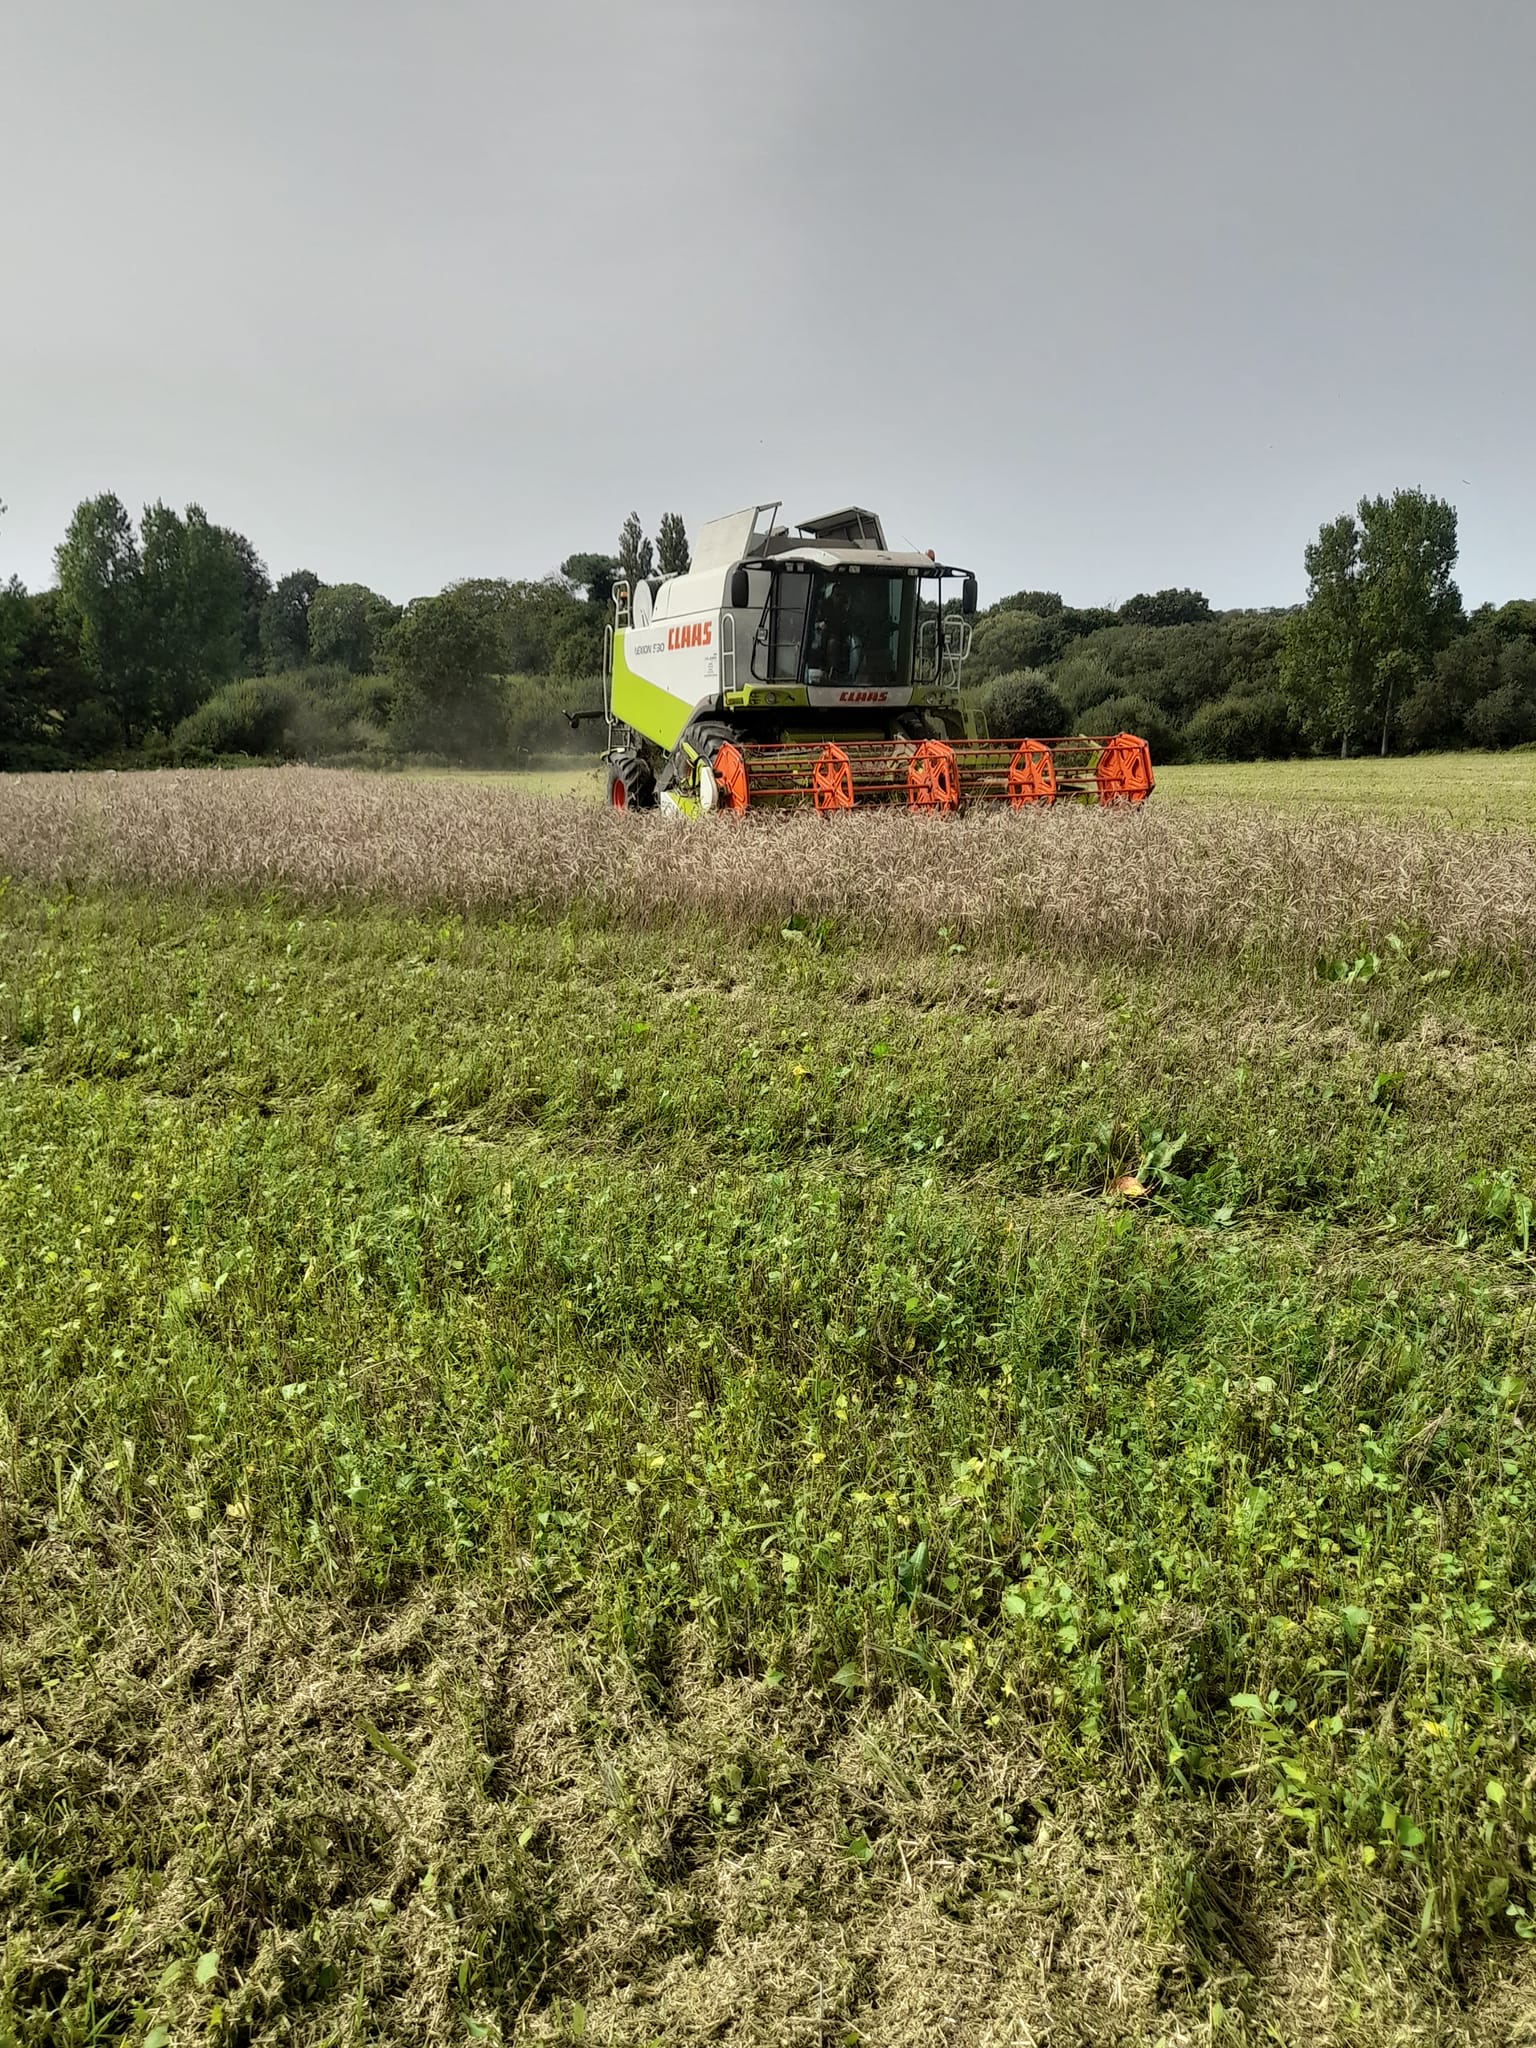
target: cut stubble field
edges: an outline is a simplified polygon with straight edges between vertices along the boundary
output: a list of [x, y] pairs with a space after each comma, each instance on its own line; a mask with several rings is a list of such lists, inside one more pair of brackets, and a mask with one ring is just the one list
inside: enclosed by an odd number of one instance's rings
[[1158, 770], [1158, 797], [1163, 803], [1230, 803], [1305, 814], [1328, 812], [1369, 819], [1450, 824], [1486, 830], [1536, 828], [1536, 750], [1523, 748], [1500, 753], [1474, 751], [1401, 757], [1178, 764]]
[[0, 782], [0, 2040], [133, 2042], [1094, 2043], [1536, 2041], [1531, 1813], [1536, 1456], [1530, 1445], [1536, 839], [1423, 823], [1173, 802], [1142, 815], [668, 825], [483, 786], [284, 771]]

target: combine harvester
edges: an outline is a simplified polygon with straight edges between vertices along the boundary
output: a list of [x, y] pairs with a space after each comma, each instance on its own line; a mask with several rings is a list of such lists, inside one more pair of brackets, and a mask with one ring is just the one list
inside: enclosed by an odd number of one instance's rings
[[857, 507], [789, 527], [775, 524], [779, 504], [730, 515], [703, 528], [687, 573], [614, 588], [615, 616], [606, 636], [604, 715], [608, 721], [607, 796], [614, 810], [663, 806], [682, 813], [808, 808], [832, 813], [882, 803], [947, 813], [975, 803], [1048, 806], [1062, 800], [1140, 805], [1154, 787], [1148, 746], [1136, 736], [979, 738], [967, 730], [959, 683], [976, 608], [976, 577], [923, 555], [890, 551], [878, 517]]

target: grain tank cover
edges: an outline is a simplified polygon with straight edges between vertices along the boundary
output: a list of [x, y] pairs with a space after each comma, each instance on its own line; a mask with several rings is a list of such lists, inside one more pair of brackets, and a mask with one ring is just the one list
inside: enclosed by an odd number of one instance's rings
[[772, 531], [779, 504], [775, 502], [746, 508], [708, 523], [698, 530], [692, 550], [692, 568], [694, 572], [728, 568], [740, 561], [761, 556]]
[[880, 517], [865, 508], [852, 507], [799, 522], [799, 531], [826, 547], [885, 551], [887, 546]]

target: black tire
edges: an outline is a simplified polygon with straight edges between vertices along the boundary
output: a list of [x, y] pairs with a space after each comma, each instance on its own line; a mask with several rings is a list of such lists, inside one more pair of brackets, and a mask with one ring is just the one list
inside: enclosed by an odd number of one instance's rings
[[704, 717], [691, 723], [683, 737], [712, 767], [720, 750], [725, 745], [738, 750], [742, 744], [741, 736], [730, 724], [718, 718]]
[[655, 802], [655, 779], [649, 766], [640, 755], [625, 753], [610, 761], [607, 770], [605, 799], [609, 808], [620, 811], [652, 808]]

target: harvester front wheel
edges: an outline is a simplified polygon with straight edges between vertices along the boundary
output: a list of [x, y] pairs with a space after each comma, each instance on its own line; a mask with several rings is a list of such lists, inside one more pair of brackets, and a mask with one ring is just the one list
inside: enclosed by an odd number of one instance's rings
[[655, 803], [655, 779], [648, 764], [639, 754], [621, 754], [608, 763], [606, 783], [606, 803], [615, 811], [650, 808]]
[[748, 773], [745, 756], [731, 728], [718, 721], [702, 721], [686, 737], [708, 768], [710, 777], [700, 776], [701, 794], [712, 786], [713, 800], [705, 798], [703, 808], [733, 813], [746, 812], [749, 801]]

